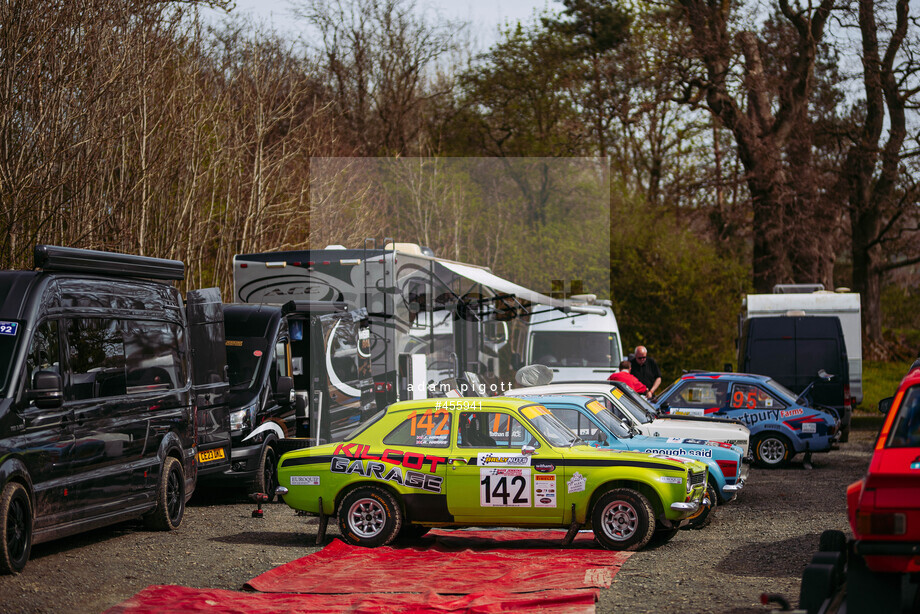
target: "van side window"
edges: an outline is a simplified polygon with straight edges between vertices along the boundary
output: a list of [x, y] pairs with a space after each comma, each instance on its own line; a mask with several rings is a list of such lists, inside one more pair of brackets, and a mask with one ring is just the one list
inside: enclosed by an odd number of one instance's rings
[[32, 379], [38, 371], [49, 370], [61, 374], [61, 367], [60, 346], [58, 332], [58, 320], [48, 320], [39, 325], [35, 330], [27, 358], [27, 373], [28, 380], [25, 384], [26, 389], [32, 389]]
[[124, 347], [123, 336], [117, 320], [89, 318], [67, 320], [68, 353], [69, 365], [72, 373], [71, 386], [65, 394], [66, 400], [80, 400], [121, 395], [126, 393]]
[[124, 341], [126, 372], [126, 393], [133, 393], [160, 390], [168, 390], [183, 386], [186, 376], [181, 355], [182, 341], [182, 330], [177, 324], [162, 322], [124, 320]]

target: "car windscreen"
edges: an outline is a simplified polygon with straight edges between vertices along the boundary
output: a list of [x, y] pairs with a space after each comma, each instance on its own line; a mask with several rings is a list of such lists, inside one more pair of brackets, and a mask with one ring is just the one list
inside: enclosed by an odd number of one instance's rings
[[628, 389], [622, 389], [618, 387], [614, 387], [611, 391], [611, 393], [619, 404], [632, 415], [633, 415], [640, 424], [645, 424], [652, 421], [652, 416], [651, 414], [654, 410], [647, 402], [634, 392]]
[[596, 400], [589, 402], [586, 406], [606, 429], [614, 434], [617, 438], [624, 439], [632, 438], [633, 434], [632, 429], [626, 425], [618, 418], [603, 404]]
[[260, 380], [267, 360], [267, 340], [263, 338], [232, 339], [228, 338], [226, 342], [228, 372], [231, 389], [242, 390], [254, 388]]
[[617, 359], [617, 341], [615, 333], [605, 332], [563, 331], [536, 331], [531, 334], [531, 349], [530, 362], [553, 367], [613, 367]]
[[521, 408], [521, 412], [537, 430], [549, 444], [555, 447], [569, 447], [578, 442], [582, 440], [567, 427], [547, 409], [540, 405], [532, 405]]
[[[10, 377], [10, 369], [13, 361], [14, 351], [17, 339], [17, 335], [10, 332], [0, 333], [0, 390], [5, 396]], [[18, 333], [21, 329], [19, 323], [11, 322], [0, 322], [0, 330], [11, 331]]]

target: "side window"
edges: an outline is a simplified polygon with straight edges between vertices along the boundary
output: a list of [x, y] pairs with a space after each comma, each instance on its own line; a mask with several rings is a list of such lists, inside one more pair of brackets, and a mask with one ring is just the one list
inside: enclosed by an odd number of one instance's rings
[[414, 411], [409, 413], [404, 421], [400, 424], [382, 440], [386, 445], [419, 446], [445, 448], [449, 446], [451, 425], [451, 413], [443, 409], [437, 410], [428, 409], [423, 411]]
[[86, 318], [67, 320], [68, 359], [72, 377], [69, 388], [65, 393], [65, 400], [79, 400], [124, 395], [126, 390], [124, 339], [117, 320]]
[[532, 442], [534, 438], [526, 428], [515, 418], [509, 414], [494, 412], [465, 412], [460, 414], [459, 430], [456, 444], [461, 447], [492, 448], [519, 448]]
[[693, 380], [685, 383], [677, 390], [676, 395], [670, 401], [671, 407], [684, 407], [703, 408], [724, 407], [728, 388], [728, 383], [724, 381], [715, 381]]
[[47, 320], [37, 327], [33, 336], [27, 360], [27, 374], [28, 380], [25, 384], [26, 389], [32, 389], [32, 379], [38, 371], [53, 371], [61, 375], [61, 363], [58, 320]]
[[291, 376], [289, 356], [289, 347], [286, 339], [278, 341], [275, 345], [275, 352], [276, 370], [277, 376]]
[[730, 405], [732, 409], [784, 409], [786, 405], [756, 385], [740, 384], [736, 383], [733, 388]]
[[124, 345], [126, 369], [126, 393], [133, 393], [157, 390], [169, 390], [184, 386], [186, 376], [181, 353], [182, 343], [182, 329], [174, 323], [129, 320], [124, 322]]

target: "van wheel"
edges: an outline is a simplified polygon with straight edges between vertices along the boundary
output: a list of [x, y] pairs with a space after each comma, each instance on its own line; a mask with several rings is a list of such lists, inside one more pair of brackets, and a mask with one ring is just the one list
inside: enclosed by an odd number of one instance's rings
[[401, 510], [396, 500], [390, 492], [378, 486], [368, 486], [358, 488], [348, 493], [343, 499], [339, 507], [338, 521], [343, 540], [353, 545], [368, 547], [384, 546], [395, 540], [401, 529], [403, 520]]
[[626, 488], [619, 488], [608, 491], [597, 500], [592, 511], [592, 526], [595, 538], [601, 546], [609, 550], [638, 550], [647, 544], [655, 531], [654, 514], [650, 503], [646, 497], [637, 491]]
[[274, 448], [270, 445], [265, 445], [262, 450], [257, 470], [256, 476], [251, 486], [254, 492], [265, 493], [268, 497], [268, 502], [274, 501], [276, 495], [275, 491], [278, 485], [277, 470], [277, 461], [278, 457]]
[[768, 432], [762, 434], [757, 437], [754, 443], [754, 455], [755, 461], [760, 467], [773, 468], [778, 468], [783, 466], [788, 463], [792, 455], [792, 448], [788, 439], [783, 434], [772, 432]]
[[24, 486], [16, 482], [9, 482], [4, 486], [0, 500], [0, 572], [5, 574], [18, 573], [23, 570], [30, 556], [32, 541], [32, 511], [29, 496]]
[[181, 462], [174, 457], [168, 456], [164, 461], [159, 480], [157, 491], [156, 508], [144, 518], [147, 527], [156, 530], [174, 530], [180, 526], [184, 514], [185, 500], [185, 482], [184, 473]]

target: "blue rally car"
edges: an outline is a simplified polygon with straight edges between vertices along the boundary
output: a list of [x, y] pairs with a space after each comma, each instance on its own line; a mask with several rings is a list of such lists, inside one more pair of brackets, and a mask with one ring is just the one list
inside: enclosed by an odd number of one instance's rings
[[839, 417], [832, 413], [809, 407], [802, 399], [768, 376], [740, 373], [694, 372], [683, 375], [658, 397], [657, 408], [660, 413], [714, 417], [726, 417], [741, 420], [750, 430], [754, 461], [761, 467], [781, 467], [798, 453], [828, 452], [840, 438]]
[[701, 528], [709, 523], [709, 514], [718, 504], [729, 502], [743, 487], [748, 465], [742, 465], [743, 451], [739, 446], [713, 441], [673, 437], [656, 437], [643, 435], [636, 429], [615, 416], [603, 403], [586, 396], [541, 395], [537, 396], [515, 395], [541, 404], [590, 445], [605, 449], [613, 449], [689, 458], [707, 463], [708, 468], [707, 503], [688, 522], [688, 528]]

